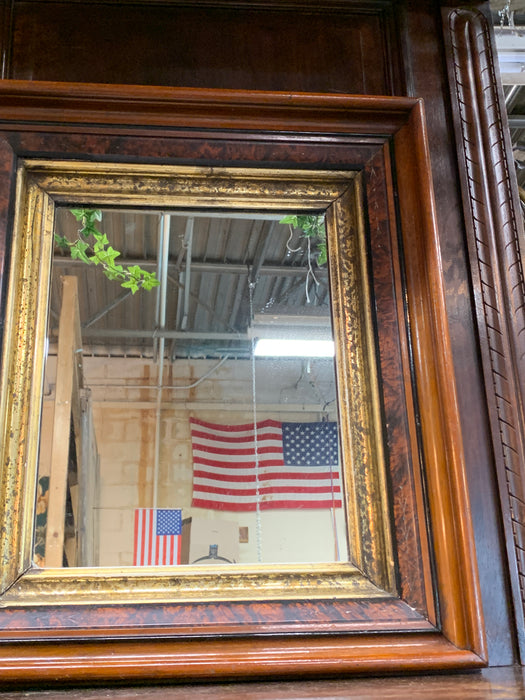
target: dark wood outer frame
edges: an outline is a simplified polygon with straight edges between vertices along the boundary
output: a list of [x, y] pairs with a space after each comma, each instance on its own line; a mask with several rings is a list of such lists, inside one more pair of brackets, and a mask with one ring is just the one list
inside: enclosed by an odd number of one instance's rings
[[525, 394], [525, 278], [523, 267], [524, 231], [512, 161], [510, 138], [492, 47], [491, 24], [480, 10], [445, 6], [442, 10], [444, 39], [451, 58], [448, 64], [450, 93], [454, 109], [454, 124], [474, 297], [493, 447], [506, 543], [519, 649], [522, 661], [525, 657], [525, 481], [523, 467], [525, 463], [525, 419], [523, 398]]
[[[394, 17], [396, 12], [390, 0], [325, 0], [321, 3], [310, 0], [165, 0], [146, 0], [147, 14], [133, 0], [115, 1], [91, 0], [82, 7], [82, 15], [98, 39], [97, 61], [85, 61], [84, 33], [75, 17], [75, 3], [44, 0], [7, 0], [5, 4], [0, 48], [2, 53], [1, 78], [40, 80], [129, 84], [250, 89], [256, 86], [262, 90], [288, 90], [290, 76], [281, 71], [282, 65], [294, 65], [294, 84], [304, 92], [327, 91], [326, 75], [339, 65], [344, 73], [331, 90], [348, 94], [403, 94], [404, 83]], [[135, 36], [136, 56], [130, 55], [124, 40], [123, 22], [127, 26], [141, 27]], [[201, 68], [206, 63], [214, 77], [203, 83]], [[162, 32], [152, 46], [148, 40], [153, 26]], [[46, 38], [32, 29], [45, 23], [49, 30]], [[161, 40], [166, 33], [179, 39], [167, 45]], [[252, 41], [245, 43], [246, 27], [250, 27]], [[346, 70], [349, 64], [362, 66], [362, 70]], [[111, 65], [111, 75], [105, 75], [103, 65]], [[264, 15], [264, 27], [258, 27], [261, 11]], [[223, 32], [232, 39], [226, 44], [222, 39]], [[124, 18], [121, 13], [121, 4], [127, 5]], [[149, 56], [147, 62], [140, 58], [143, 51]], [[31, 55], [40, 56], [35, 66]], [[285, 43], [279, 39], [284, 33], [288, 37]], [[78, 47], [72, 54], [68, 45]], [[310, 36], [311, 42], [304, 42], [304, 36]], [[219, 24], [225, 31], [214, 31]], [[336, 16], [337, 28], [330, 20]]]
[[[406, 276], [406, 289], [396, 290], [408, 301], [408, 330], [398, 327], [397, 344], [403, 351], [406, 401], [411, 405], [410, 391], [416, 391], [420, 407], [421, 431], [408, 430], [412, 451], [411, 478], [418, 483], [420, 467], [425, 466], [431, 531], [425, 521], [420, 487], [408, 489], [419, 495], [419, 517], [412, 517], [414, 541], [425, 551], [429, 540], [435, 564], [436, 602], [432, 602], [430, 566], [411, 577], [408, 565], [400, 564], [400, 596], [377, 601], [355, 600], [342, 603], [293, 601], [287, 603], [197, 606], [181, 615], [180, 606], [158, 606], [151, 616], [124, 624], [126, 609], [97, 607], [4, 610], [4, 642], [0, 647], [0, 678], [21, 681], [131, 680], [259, 677], [474, 667], [485, 665], [486, 653], [445, 307], [422, 102], [413, 99], [102, 86], [81, 86], [3, 81], [0, 85], [0, 144], [8, 156], [0, 173], [3, 261], [8, 257], [9, 206], [16, 156], [135, 160], [146, 162], [199, 162], [247, 165], [260, 163], [319, 168], [345, 166], [365, 170], [370, 201], [386, 182], [387, 213], [377, 225], [387, 226], [392, 248], [392, 271], [400, 265], [394, 250], [398, 244], [409, 253], [399, 260]], [[226, 637], [228, 615], [241, 614], [236, 636]], [[412, 346], [414, 383], [406, 379], [409, 368], [408, 346]], [[393, 180], [399, 200], [399, 240], [397, 235]], [[192, 617], [206, 621], [199, 634], [192, 626]], [[394, 519], [404, 520], [398, 503], [394, 492]], [[76, 621], [71, 628], [62, 621], [68, 616]], [[398, 318], [406, 315], [398, 299]], [[397, 531], [398, 545], [408, 533]], [[425, 460], [420, 465], [418, 442]], [[245, 636], [256, 631], [264, 636]]]

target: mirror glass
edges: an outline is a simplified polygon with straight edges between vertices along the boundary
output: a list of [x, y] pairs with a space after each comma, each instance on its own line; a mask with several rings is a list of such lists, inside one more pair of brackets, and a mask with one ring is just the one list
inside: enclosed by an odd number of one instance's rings
[[41, 427], [34, 560], [39, 567], [214, 565], [348, 561], [348, 549], [343, 476], [341, 468], [329, 285], [323, 217], [315, 214], [214, 212], [57, 208]]

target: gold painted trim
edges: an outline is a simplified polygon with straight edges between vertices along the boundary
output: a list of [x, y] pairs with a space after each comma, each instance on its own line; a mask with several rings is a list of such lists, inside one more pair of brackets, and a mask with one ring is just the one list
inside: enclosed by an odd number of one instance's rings
[[158, 166], [127, 164], [88, 163], [77, 161], [35, 161], [28, 160], [25, 164], [30, 182], [35, 182], [59, 204], [75, 199], [76, 203], [91, 203], [95, 200], [100, 206], [114, 204], [133, 206], [151, 206], [152, 198], [162, 207], [214, 207], [234, 209], [268, 209], [279, 210], [297, 207], [299, 202], [304, 210], [326, 208], [344, 192], [355, 176], [353, 171], [314, 171], [302, 170]]
[[44, 365], [43, 351], [46, 332], [47, 308], [54, 213], [54, 207], [48, 195], [40, 188], [28, 182], [23, 165], [18, 173], [13, 249], [6, 314], [0, 385], [0, 425], [3, 433], [0, 451], [0, 498], [4, 506], [4, 522], [0, 539], [0, 592], [4, 591], [30, 566], [33, 534], [33, 512], [38, 444], [38, 433]]
[[[385, 515], [387, 504], [384, 457], [381, 448], [373, 333], [367, 307], [369, 301], [359, 180], [354, 172], [182, 167], [28, 160], [20, 167], [18, 184], [19, 210], [15, 224], [13, 260], [11, 270], [1, 393], [2, 465], [6, 465], [3, 479], [7, 527], [0, 541], [4, 561], [17, 561], [4, 570], [0, 607], [97, 603], [257, 600], [369, 599], [393, 595], [394, 571], [389, 524]], [[306, 210], [327, 212], [337, 349], [340, 423], [355, 426], [342, 431], [342, 448], [351, 536], [354, 563], [299, 565], [236, 565], [234, 570], [193, 567], [172, 568], [30, 569], [45, 337], [51, 257], [54, 206], [83, 202], [100, 205], [121, 204], [162, 208], [199, 206], [263, 211]]]
[[165, 567], [119, 568], [31, 569], [1, 598], [0, 607], [16, 607], [32, 605], [97, 604], [118, 604], [204, 602], [289, 600], [294, 599], [318, 600], [323, 599], [356, 599], [385, 598], [388, 594], [376, 586], [355, 567], [349, 564], [318, 565], [279, 565], [277, 572], [274, 565], [236, 565], [231, 569], [208, 567]]
[[362, 204], [363, 200], [361, 176], [327, 211], [327, 226], [333, 301], [334, 335], [338, 340], [336, 347], [341, 410], [345, 418], [341, 420], [342, 450], [349, 449], [342, 459], [353, 466], [345, 471], [348, 478], [346, 491], [350, 530], [349, 545], [353, 561], [380, 586], [394, 594], [395, 590], [393, 545], [388, 523], [388, 507], [386, 496], [385, 470], [377, 466], [385, 464], [381, 426], [380, 396], [377, 373], [371, 299]]

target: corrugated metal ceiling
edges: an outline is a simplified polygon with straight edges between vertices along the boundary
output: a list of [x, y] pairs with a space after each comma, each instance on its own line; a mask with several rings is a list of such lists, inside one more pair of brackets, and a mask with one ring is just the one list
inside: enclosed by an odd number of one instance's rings
[[[57, 249], [54, 256], [50, 322], [51, 340], [56, 337], [60, 307], [60, 276], [72, 274], [78, 276], [80, 313], [85, 354], [156, 357], [161, 335], [166, 338], [166, 358], [189, 357], [247, 356], [251, 343], [246, 336], [251, 317], [256, 313], [268, 313], [276, 309], [299, 313], [329, 314], [328, 274], [325, 266], [318, 267], [315, 262], [315, 253], [311, 254], [312, 270], [319, 284], [309, 275], [307, 300], [308, 254], [307, 242], [296, 230], [290, 239], [289, 226], [277, 223], [280, 216], [220, 215], [203, 212], [175, 213], [170, 214], [169, 250], [167, 275], [165, 324], [159, 316], [160, 288], [133, 294], [106, 278], [101, 269], [70, 258]], [[105, 210], [99, 227], [107, 236], [112, 246], [122, 253], [117, 261], [124, 265], [137, 264], [148, 270], [158, 270], [161, 215], [157, 212]], [[57, 214], [56, 231], [70, 240], [77, 238], [78, 224], [68, 209], [60, 209]], [[191, 244], [188, 241], [188, 227], [192, 228]], [[255, 281], [250, 294], [250, 279]]]

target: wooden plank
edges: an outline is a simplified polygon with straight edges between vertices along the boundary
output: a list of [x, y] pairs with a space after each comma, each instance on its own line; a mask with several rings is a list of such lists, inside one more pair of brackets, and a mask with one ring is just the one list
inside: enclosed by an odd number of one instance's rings
[[77, 277], [66, 276], [62, 278], [63, 288], [62, 303], [59, 326], [55, 407], [51, 453], [51, 467], [49, 493], [48, 518], [46, 536], [45, 563], [46, 567], [61, 567], [63, 562], [65, 509], [66, 505], [68, 459], [69, 455], [69, 440], [71, 425], [73, 389], [75, 370], [74, 366], [79, 335], [76, 328], [78, 323], [78, 298]]
[[[82, 342], [79, 315], [78, 296], [74, 308], [74, 316], [72, 325], [73, 335], [73, 345], [71, 349], [72, 357], [72, 381], [71, 418], [74, 438], [76, 461], [76, 472], [69, 471], [67, 477], [67, 486], [71, 495], [75, 528], [75, 533], [73, 537], [65, 535], [64, 547], [67, 555], [68, 566], [79, 566], [78, 542], [80, 535], [78, 530], [79, 500], [73, 497], [73, 492], [78, 492], [78, 484], [82, 467], [81, 456], [82, 447], [81, 442], [81, 390], [83, 385], [82, 364]], [[77, 277], [71, 277], [76, 281]]]
[[98, 486], [99, 459], [95, 432], [94, 428], [92, 406], [89, 394], [85, 389], [81, 394], [81, 410], [80, 451], [77, 455], [78, 465], [78, 486], [79, 490], [77, 530], [78, 545], [76, 566], [96, 566], [98, 562], [98, 511], [94, 511]]

